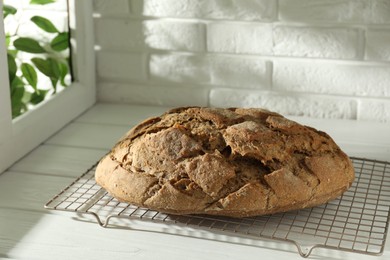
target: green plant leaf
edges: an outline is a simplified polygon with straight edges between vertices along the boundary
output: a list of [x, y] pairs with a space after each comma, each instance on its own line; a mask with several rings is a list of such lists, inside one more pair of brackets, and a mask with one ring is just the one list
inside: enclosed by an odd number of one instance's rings
[[58, 51], [62, 51], [68, 48], [69, 46], [69, 34], [66, 32], [62, 33], [60, 33], [51, 41], [50, 45], [53, 50]]
[[12, 104], [12, 118], [16, 118], [17, 117], [23, 113], [25, 109], [25, 105], [21, 102], [21, 103]]
[[52, 22], [49, 20], [43, 17], [39, 16], [35, 16], [31, 18], [32, 23], [33, 22], [39, 27], [43, 30], [50, 33], [57, 33], [59, 32]]
[[11, 36], [7, 33], [5, 37], [6, 37], [6, 44], [7, 50], [9, 46], [11, 41]]
[[49, 62], [53, 75], [50, 79], [54, 90], [55, 93], [56, 91], [57, 84], [60, 79], [60, 66], [58, 61], [52, 58], [48, 58], [47, 61]]
[[12, 15], [16, 14], [17, 10], [15, 7], [8, 5], [3, 5], [3, 14], [4, 20], [8, 15]]
[[20, 77], [17, 76], [12, 80], [11, 85], [11, 94], [14, 88], [16, 88], [23, 87], [24, 89], [24, 85], [25, 85], [23, 81]]
[[31, 97], [29, 102], [32, 104], [36, 105], [37, 104], [43, 101], [48, 92], [48, 90], [39, 90], [41, 91], [32, 93]]
[[44, 53], [46, 52], [40, 45], [37, 41], [31, 38], [26, 37], [23, 37], [16, 39], [13, 44], [14, 44], [14, 47], [19, 50], [22, 51], [30, 53]]
[[25, 90], [23, 86], [17, 86], [12, 89], [11, 96], [11, 102], [15, 104], [20, 103], [22, 102], [22, 98]]
[[10, 55], [12, 54], [7, 53], [8, 70], [9, 74], [9, 81], [12, 82], [16, 76], [17, 68], [16, 62], [14, 56]]
[[43, 5], [44, 5], [56, 2], [56, 0], [30, 0], [30, 4]]
[[14, 77], [16, 78], [12, 81], [11, 88], [11, 99], [12, 103], [20, 103], [22, 99], [24, 92], [24, 86], [23, 81], [18, 77]]
[[56, 87], [58, 82], [60, 78], [60, 66], [58, 61], [52, 58], [45, 59], [39, 58], [33, 58], [31, 60], [38, 70], [48, 77], [50, 78], [50, 79], [55, 92], [56, 91]]
[[26, 104], [30, 103], [31, 98], [33, 94], [34, 93], [26, 90], [25, 90], [24, 94], [22, 98], [22, 102]]
[[24, 103], [22, 101], [24, 94], [25, 90], [23, 82], [20, 78], [16, 76], [13, 80], [11, 84], [11, 95], [12, 115], [13, 119], [21, 114], [22, 114], [26, 107]]
[[34, 89], [34, 90], [38, 91], [37, 88], [37, 83], [38, 77], [37, 79], [37, 74], [34, 67], [31, 65], [27, 63], [23, 63], [21, 66], [21, 70], [23, 75], [27, 81]]
[[52, 77], [59, 79], [61, 74], [60, 71], [60, 67], [59, 63], [56, 59], [52, 58], [48, 58], [47, 61], [49, 62], [53, 75]]
[[16, 14], [17, 10], [15, 7], [8, 5], [4, 4], [3, 7], [3, 12], [5, 12], [11, 14]]
[[48, 77], [52, 77], [53, 75], [53, 73], [50, 66], [49, 62], [47, 60], [40, 58], [32, 58], [31, 60], [32, 62], [36, 67], [39, 71]]
[[7, 53], [15, 58], [16, 58], [18, 51], [19, 50], [13, 50], [9, 49], [8, 48]]
[[69, 71], [68, 66], [67, 64], [61, 62], [59, 63], [60, 75], [60, 81], [62, 86], [66, 87], [67, 85], [65, 81], [65, 77], [66, 77]]
[[55, 94], [57, 90], [57, 88], [58, 78], [50, 78], [52, 86], [54, 90], [53, 94]]

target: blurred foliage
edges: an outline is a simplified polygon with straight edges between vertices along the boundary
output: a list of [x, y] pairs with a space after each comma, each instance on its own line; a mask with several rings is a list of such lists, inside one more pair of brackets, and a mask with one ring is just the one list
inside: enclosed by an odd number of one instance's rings
[[[41, 30], [51, 35], [50, 40], [40, 38], [36, 39], [28, 37], [22, 37], [18, 36], [17, 32], [12, 35], [7, 32], [7, 28], [5, 28], [9, 77], [12, 109], [12, 117], [14, 118], [25, 112], [31, 107], [43, 101], [48, 96], [56, 93], [59, 85], [66, 87], [65, 77], [69, 74], [69, 51], [65, 58], [63, 52], [69, 50], [69, 32], [60, 32], [50, 20], [41, 16], [34, 16], [29, 21], [33, 23]], [[18, 9], [9, 5], [3, 5], [3, 12], [4, 19], [17, 14]], [[39, 73], [50, 79], [51, 84], [50, 88], [46, 87], [40, 89]], [[56, 0], [30, 0], [30, 4], [39, 5], [45, 5], [56, 2]], [[19, 59], [21, 53], [29, 53], [32, 57], [28, 61]]]

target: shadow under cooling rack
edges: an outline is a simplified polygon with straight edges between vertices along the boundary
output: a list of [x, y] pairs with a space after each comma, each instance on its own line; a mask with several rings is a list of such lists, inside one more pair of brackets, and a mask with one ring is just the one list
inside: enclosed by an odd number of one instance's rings
[[383, 254], [389, 224], [390, 212], [390, 163], [358, 158], [352, 158], [356, 174], [356, 178], [351, 188], [339, 198], [317, 207], [264, 216], [245, 218], [232, 218], [202, 215], [192, 215], [182, 216], [167, 214], [130, 205], [126, 203], [121, 203], [112, 197], [95, 182], [94, 177], [96, 164], [83, 174], [46, 204], [45, 208], [93, 215], [102, 227], [131, 228], [132, 221], [136, 220], [151, 223], [163, 223], [169, 226], [169, 230], [181, 230], [185, 232], [172, 233], [191, 236], [191, 230], [198, 230], [230, 236], [260, 240], [268, 239], [293, 243], [302, 257], [308, 257], [315, 248], [325, 248], [374, 255]]

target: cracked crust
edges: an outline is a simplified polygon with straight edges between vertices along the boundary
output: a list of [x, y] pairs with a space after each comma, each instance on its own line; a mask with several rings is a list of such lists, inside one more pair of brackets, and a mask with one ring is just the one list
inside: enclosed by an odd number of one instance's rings
[[350, 160], [327, 134], [287, 119], [276, 113], [261, 109], [228, 108], [230, 109], [212, 108], [187, 107], [173, 109], [158, 117], [148, 119], [131, 129], [98, 164], [95, 176], [97, 183], [119, 200], [139, 206], [174, 214], [208, 214], [241, 217], [269, 214], [319, 205], [337, 197], [347, 190], [354, 180], [354, 170]]

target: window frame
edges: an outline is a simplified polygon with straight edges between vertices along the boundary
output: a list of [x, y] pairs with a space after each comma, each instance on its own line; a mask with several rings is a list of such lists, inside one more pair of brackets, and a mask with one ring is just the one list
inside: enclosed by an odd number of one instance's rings
[[[73, 74], [74, 78], [72, 84], [46, 101], [39, 104], [33, 109], [12, 120], [11, 112], [10, 91], [8, 76], [8, 68], [7, 63], [3, 17], [0, 17], [0, 61], [2, 65], [0, 67], [0, 75], [2, 82], [0, 85], [0, 173], [4, 171], [20, 158], [36, 147], [87, 109], [91, 107], [96, 101], [95, 72], [94, 36], [93, 13], [93, 5], [92, 1], [69, 0], [69, 13], [71, 37]], [[2, 10], [3, 5], [2, 1], [0, 0], [0, 6]]]
[[[2, 79], [3, 83], [6, 87], [0, 87], [0, 147], [11, 134], [12, 130], [12, 116], [11, 107], [10, 92], [9, 83], [8, 66], [0, 66], [0, 78]], [[5, 35], [4, 28], [4, 24], [2, 16], [0, 18], [0, 61], [7, 61], [7, 54], [5, 40], [3, 35]], [[3, 4], [0, 0], [0, 9], [3, 10]]]

